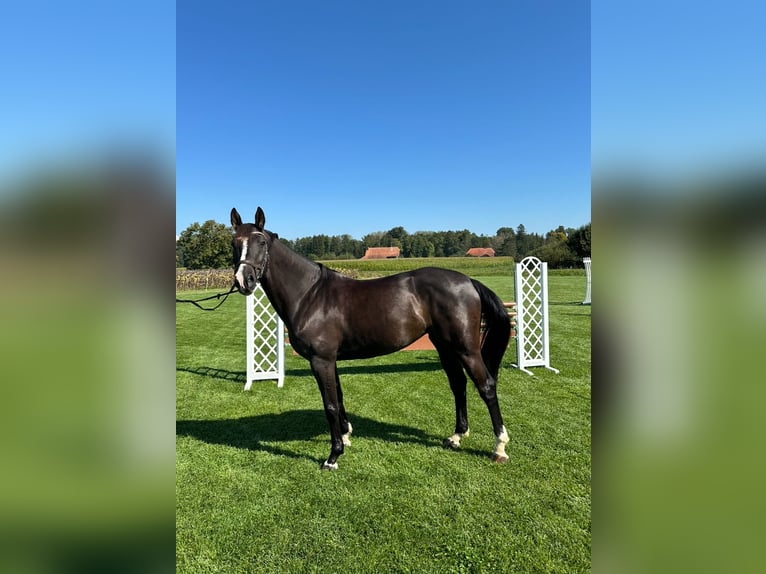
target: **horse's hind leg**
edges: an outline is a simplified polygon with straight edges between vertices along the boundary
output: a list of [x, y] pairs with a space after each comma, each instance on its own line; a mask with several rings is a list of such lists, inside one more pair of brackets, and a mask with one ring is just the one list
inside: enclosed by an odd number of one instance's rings
[[463, 364], [489, 411], [495, 437], [495, 446], [493, 457], [493, 462], [504, 463], [508, 461], [508, 456], [505, 452], [505, 446], [509, 440], [500, 411], [496, 392], [497, 382], [489, 373], [479, 352], [471, 355], [463, 355], [462, 360]]
[[444, 448], [459, 449], [461, 439], [469, 435], [467, 416], [466, 387], [467, 381], [463, 368], [458, 356], [455, 353], [444, 346], [437, 346], [437, 348], [442, 365], [447, 375], [451, 389], [455, 398], [456, 421], [454, 434], [444, 440]]

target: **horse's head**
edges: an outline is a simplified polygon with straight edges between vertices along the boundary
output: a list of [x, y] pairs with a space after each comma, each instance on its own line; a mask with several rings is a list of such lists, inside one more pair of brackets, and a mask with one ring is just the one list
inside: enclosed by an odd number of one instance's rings
[[235, 284], [241, 294], [248, 295], [252, 293], [267, 268], [271, 238], [268, 232], [264, 231], [265, 215], [262, 209], [258, 207], [255, 216], [255, 224], [243, 224], [240, 216], [236, 209], [231, 210], [231, 223], [235, 232], [232, 242], [233, 250], [233, 263], [235, 274]]

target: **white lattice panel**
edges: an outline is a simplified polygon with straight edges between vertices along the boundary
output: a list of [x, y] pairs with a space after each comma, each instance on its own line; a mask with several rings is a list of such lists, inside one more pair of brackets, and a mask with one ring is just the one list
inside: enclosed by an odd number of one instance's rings
[[517, 363], [517, 367], [529, 374], [533, 374], [525, 367], [542, 366], [558, 373], [559, 371], [550, 366], [547, 278], [547, 263], [541, 261], [535, 257], [528, 257], [516, 264], [515, 272], [515, 284], [517, 307]]
[[583, 259], [584, 264], [586, 272], [586, 294], [582, 305], [591, 305], [591, 259], [592, 258], [588, 257]]
[[259, 282], [253, 293], [246, 297], [247, 353], [247, 378], [245, 390], [250, 390], [253, 381], [275, 379], [278, 387], [282, 387], [284, 382], [284, 324], [271, 305]]

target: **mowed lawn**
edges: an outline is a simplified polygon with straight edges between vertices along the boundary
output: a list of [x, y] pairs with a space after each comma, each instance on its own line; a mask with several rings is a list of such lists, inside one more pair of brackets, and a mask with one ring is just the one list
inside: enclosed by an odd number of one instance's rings
[[[586, 277], [549, 275], [551, 362], [560, 375], [535, 367], [533, 378], [510, 366], [515, 360], [515, 341], [511, 342], [499, 376], [499, 401], [510, 438], [507, 465], [494, 465], [490, 460], [494, 439], [487, 410], [469, 381], [468, 409], [471, 433], [458, 452], [442, 449], [442, 440], [454, 430], [454, 401], [434, 351], [402, 352], [374, 359], [339, 363], [339, 370], [353, 435], [336, 472], [319, 472], [319, 464], [329, 454], [329, 434], [320, 395], [306, 361], [287, 350], [285, 387], [278, 390], [274, 382], [257, 382], [245, 393], [245, 329], [244, 297], [232, 296], [218, 311], [205, 313], [190, 305], [177, 305], [177, 414], [176, 469], [177, 571], [182, 572], [359, 572], [363, 573], [562, 572], [590, 572], [591, 519], [590, 306], [582, 306]], [[506, 300], [514, 300], [512, 277], [478, 277]]]

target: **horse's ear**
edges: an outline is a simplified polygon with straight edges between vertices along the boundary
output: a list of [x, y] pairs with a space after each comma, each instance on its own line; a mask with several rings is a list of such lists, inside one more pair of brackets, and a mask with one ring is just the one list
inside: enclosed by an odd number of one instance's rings
[[255, 226], [257, 230], [262, 232], [264, 228], [265, 222], [265, 215], [260, 205], [257, 209], [255, 216]]
[[232, 227], [236, 228], [238, 226], [242, 224], [242, 221], [240, 215], [237, 211], [235, 207], [231, 211], [231, 221]]

